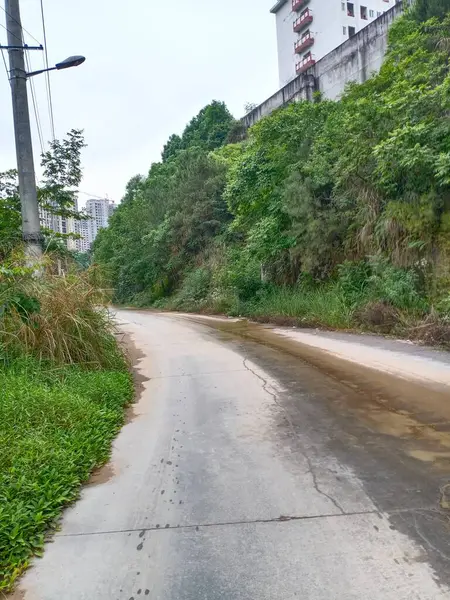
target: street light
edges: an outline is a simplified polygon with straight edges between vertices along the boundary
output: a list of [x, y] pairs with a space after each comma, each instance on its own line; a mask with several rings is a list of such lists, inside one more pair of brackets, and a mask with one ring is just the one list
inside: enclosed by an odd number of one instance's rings
[[[72, 56], [49, 69], [26, 73], [24, 55], [24, 50], [33, 49], [28, 46], [18, 46], [16, 42], [24, 40], [20, 13], [19, 0], [5, 0], [6, 27], [10, 65], [10, 80], [12, 99], [17, 160], [22, 220], [22, 236], [25, 243], [25, 251], [29, 264], [34, 265], [39, 261], [42, 255], [42, 241], [34, 164], [27, 91], [27, 79], [34, 76], [47, 71], [64, 69], [80, 65], [86, 60], [82, 56]], [[42, 45], [34, 48], [42, 51]]]
[[61, 70], [78, 66], [84, 63], [86, 59], [84, 56], [72, 56], [58, 63], [52, 68], [45, 69], [32, 72], [26, 74], [27, 78], [31, 77], [50, 71], [57, 70]]

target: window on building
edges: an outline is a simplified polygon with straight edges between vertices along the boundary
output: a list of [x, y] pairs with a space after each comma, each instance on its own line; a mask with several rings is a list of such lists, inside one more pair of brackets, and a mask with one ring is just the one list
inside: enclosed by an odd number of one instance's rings
[[312, 56], [311, 51], [310, 51], [305, 54], [304, 53], [303, 60], [305, 62], [306, 62], [312, 58]]
[[346, 3], [345, 2], [341, 2], [341, 7], [342, 11], [345, 11], [346, 7]]
[[381, 16], [382, 13], [379, 11], [377, 11], [377, 17]]
[[347, 14], [348, 16], [353, 17], [355, 16], [354, 9], [354, 4], [349, 2], [347, 2]]
[[343, 34], [344, 36], [347, 35], [347, 27], [345, 26], [343, 26]]
[[368, 11], [367, 7], [363, 6], [360, 6], [360, 15], [361, 19], [366, 20], [368, 19]]
[[373, 10], [369, 10], [369, 16], [370, 18], [374, 18], [375, 15], [375, 11]]
[[355, 27], [349, 26], [348, 28], [348, 32], [349, 38], [354, 36], [356, 32], [356, 31]]

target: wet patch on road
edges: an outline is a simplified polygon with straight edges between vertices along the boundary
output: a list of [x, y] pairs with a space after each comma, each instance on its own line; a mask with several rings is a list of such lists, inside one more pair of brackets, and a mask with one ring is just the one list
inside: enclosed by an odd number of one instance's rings
[[[322, 350], [280, 336], [267, 327], [244, 321], [234, 322], [207, 320], [197, 317], [187, 318], [211, 329], [211, 335], [229, 345], [284, 387], [277, 394], [277, 403], [283, 410], [274, 409], [274, 440], [278, 440], [286, 456], [296, 461], [298, 446], [302, 446], [301, 431], [306, 430], [315, 443], [307, 450], [315, 463], [320, 466], [321, 456], [330, 453], [352, 469], [379, 511], [389, 517], [392, 529], [406, 534], [424, 548], [423, 559], [432, 563], [441, 583], [450, 585], [450, 516], [446, 507], [449, 501], [450, 471], [450, 395], [448, 389], [401, 379], [390, 374], [346, 361]], [[295, 439], [294, 427], [300, 432], [300, 438]], [[338, 477], [330, 472], [328, 478]]]
[[[246, 321], [204, 320], [200, 317], [187, 317], [228, 336], [244, 338], [281, 351], [299, 359], [347, 388], [345, 395], [345, 408], [353, 413], [370, 427], [384, 434], [412, 442], [406, 452], [418, 460], [433, 464], [437, 468], [450, 469], [450, 391], [439, 386], [433, 387], [404, 379], [344, 360], [327, 352], [282, 336], [274, 332], [268, 327]], [[344, 402], [341, 394], [340, 403]], [[414, 441], [420, 446], [415, 447]]]

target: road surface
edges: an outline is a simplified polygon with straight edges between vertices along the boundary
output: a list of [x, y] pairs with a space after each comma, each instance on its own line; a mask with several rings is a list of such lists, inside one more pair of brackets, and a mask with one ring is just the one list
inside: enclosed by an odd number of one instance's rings
[[78, 503], [66, 512], [60, 532], [21, 582], [15, 597], [27, 600], [221, 600], [450, 600], [450, 534], [447, 487], [450, 476], [450, 388], [421, 386], [418, 381], [394, 380], [391, 373], [384, 374], [347, 368], [331, 355], [300, 356], [290, 339], [277, 347], [276, 334], [260, 326], [243, 326], [230, 322], [124, 310], [117, 315], [133, 344], [140, 396], [115, 444], [111, 463], [95, 476]]

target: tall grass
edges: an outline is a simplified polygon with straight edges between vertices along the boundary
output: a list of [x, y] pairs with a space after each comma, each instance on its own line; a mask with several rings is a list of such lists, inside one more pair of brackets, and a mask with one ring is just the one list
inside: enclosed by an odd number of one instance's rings
[[0, 350], [4, 357], [32, 356], [42, 360], [50, 360], [58, 364], [78, 364], [88, 368], [119, 368], [123, 359], [116, 343], [114, 323], [108, 311], [104, 306], [105, 293], [92, 282], [93, 271], [76, 272], [63, 277], [54, 274], [47, 270], [41, 277], [24, 277], [11, 279], [3, 284], [3, 311], [0, 317]]
[[312, 326], [328, 326], [333, 328], [344, 329], [351, 327], [353, 312], [336, 286], [329, 285], [310, 289], [304, 289], [300, 286], [295, 288], [275, 288], [262, 295], [257, 302], [244, 304], [239, 308], [248, 316], [260, 318], [265, 317], [285, 318], [295, 320], [299, 325]]

